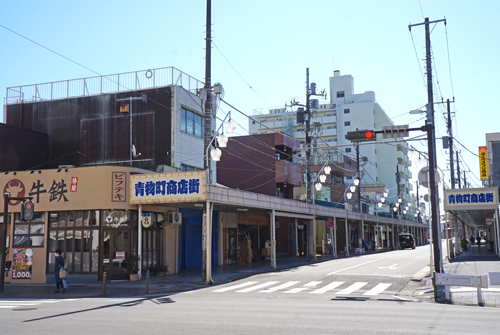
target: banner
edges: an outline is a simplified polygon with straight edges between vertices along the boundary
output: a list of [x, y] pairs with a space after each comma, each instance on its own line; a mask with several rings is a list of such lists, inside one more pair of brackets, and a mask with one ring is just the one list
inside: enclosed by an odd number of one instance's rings
[[12, 275], [12, 279], [32, 279], [32, 270], [33, 250], [30, 248], [26, 249], [13, 249], [13, 254]]
[[488, 173], [487, 154], [487, 147], [485, 146], [480, 146], [479, 149], [479, 157], [480, 175], [480, 179], [483, 180], [488, 180]]

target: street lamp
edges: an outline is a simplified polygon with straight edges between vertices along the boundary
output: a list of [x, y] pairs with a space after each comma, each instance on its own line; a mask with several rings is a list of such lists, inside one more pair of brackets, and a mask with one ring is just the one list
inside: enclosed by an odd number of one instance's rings
[[[218, 146], [223, 148], [227, 147], [228, 137], [223, 133], [217, 136], [213, 136], [206, 149], [206, 166], [208, 167], [207, 172], [207, 182], [211, 184], [211, 166], [209, 162], [209, 158], [208, 151], [214, 141], [217, 139]], [[215, 133], [218, 134], [220, 129], [224, 125], [227, 133], [233, 133], [235, 128], [235, 123], [231, 119], [231, 112], [229, 111], [223, 119], [221, 124]], [[220, 161], [221, 156], [223, 152], [217, 147], [210, 149], [210, 156], [214, 162]], [[229, 119], [226, 123], [225, 120], [229, 117]]]

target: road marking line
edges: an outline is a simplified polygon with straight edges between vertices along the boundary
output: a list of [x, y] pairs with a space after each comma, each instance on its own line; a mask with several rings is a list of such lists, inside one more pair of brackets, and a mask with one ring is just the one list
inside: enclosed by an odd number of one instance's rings
[[321, 288], [311, 292], [309, 293], [320, 294], [324, 293], [330, 290], [332, 290], [343, 284], [345, 282], [341, 281], [343, 282], [333, 282]]
[[391, 284], [389, 283], [379, 283], [379, 284], [370, 290], [364, 293], [363, 295], [368, 295], [373, 296], [377, 295], [381, 293], [391, 286]]
[[254, 286], [244, 289], [236, 291], [237, 292], [249, 292], [258, 289], [273, 285], [279, 282], [277, 281], [271, 281], [258, 285]]
[[327, 274], [328, 275], [336, 274], [336, 273], [340, 272], [354, 268], [365, 265], [371, 263], [381, 260], [395, 257], [400, 256], [399, 252], [398, 254], [392, 256], [384, 257], [373, 260], [363, 263], [353, 266], [343, 269], [332, 272]]
[[267, 293], [272, 292], [289, 287], [294, 285], [300, 282], [301, 281], [292, 281], [279, 285], [275, 287], [269, 288], [258, 292], [263, 293]]
[[314, 288], [322, 282], [320, 281], [313, 281], [304, 285], [304, 286], [292, 289], [293, 290], [286, 291], [283, 293], [297, 293], [303, 291], [307, 289], [312, 289]]
[[390, 266], [386, 267], [378, 267], [378, 269], [382, 269], [386, 268], [392, 270], [397, 269], [397, 267], [395, 266], [399, 265], [397, 263]]
[[343, 295], [350, 294], [355, 291], [358, 290], [369, 283], [365, 282], [356, 282], [350, 286], [336, 293], [337, 294]]
[[247, 282], [237, 285], [224, 288], [213, 291], [211, 292], [225, 292], [230, 290], [239, 288], [248, 286], [257, 283], [257, 281], [249, 281], [251, 282]]

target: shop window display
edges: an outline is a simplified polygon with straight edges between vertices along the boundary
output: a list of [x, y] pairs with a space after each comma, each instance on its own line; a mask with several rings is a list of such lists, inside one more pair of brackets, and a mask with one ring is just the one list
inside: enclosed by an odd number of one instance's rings
[[14, 230], [13, 247], [15, 248], [38, 247], [44, 247], [45, 218], [45, 214], [42, 212], [35, 212], [33, 218], [30, 222], [21, 220], [20, 212], [15, 214], [15, 221]]

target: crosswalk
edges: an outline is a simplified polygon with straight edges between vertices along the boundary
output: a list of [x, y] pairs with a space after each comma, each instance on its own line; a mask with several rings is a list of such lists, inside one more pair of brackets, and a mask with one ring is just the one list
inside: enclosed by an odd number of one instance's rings
[[0, 309], [5, 309], [26, 308], [33, 308], [33, 306], [35, 306], [43, 304], [51, 304], [56, 303], [64, 300], [52, 299], [27, 299], [25, 300], [0, 300]]
[[254, 281], [248, 281], [239, 284], [227, 286], [211, 291], [214, 293], [232, 292], [237, 293], [246, 293], [251, 292], [266, 293], [270, 293], [279, 291], [285, 294], [295, 294], [300, 292], [314, 294], [334, 293], [335, 295], [344, 296], [352, 294], [360, 294], [364, 296], [376, 296], [385, 292], [391, 287], [392, 283], [382, 283], [370, 284], [367, 282], [361, 282], [347, 283], [343, 281], [324, 282], [322, 281], [311, 281], [301, 285], [299, 281], [289, 281], [285, 282], [273, 281], [262, 282]]

